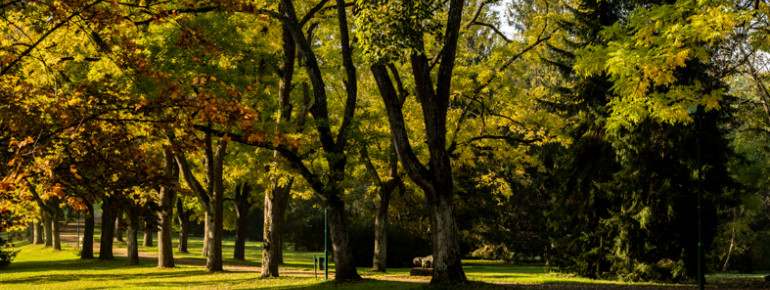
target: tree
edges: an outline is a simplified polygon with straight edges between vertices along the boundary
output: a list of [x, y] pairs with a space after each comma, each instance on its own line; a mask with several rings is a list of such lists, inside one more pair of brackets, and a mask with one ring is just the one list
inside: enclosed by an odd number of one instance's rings
[[[479, 2], [467, 25], [462, 25], [464, 3], [460, 1], [449, 1], [448, 10], [443, 10], [440, 4], [429, 1], [402, 2], [396, 1], [378, 2], [362, 2], [362, 9], [358, 16], [359, 35], [371, 64], [371, 70], [386, 108], [394, 146], [400, 161], [412, 181], [423, 189], [431, 219], [431, 232], [433, 239], [434, 271], [432, 283], [467, 280], [462, 267], [457, 224], [454, 217], [455, 188], [453, 178], [451, 157], [460, 144], [466, 145], [479, 140], [492, 139], [531, 142], [514, 136], [483, 135], [469, 138], [467, 142], [448, 141], [447, 119], [449, 110], [458, 104], [454, 101], [452, 81], [455, 75], [455, 62], [457, 58], [461, 27], [467, 28], [474, 24], [490, 28], [495, 26], [477, 21], [488, 2]], [[407, 58], [410, 65], [417, 97], [423, 116], [419, 126], [424, 128], [424, 136], [428, 153], [427, 161], [423, 163], [411, 142], [415, 137], [410, 137], [406, 126], [407, 110], [402, 95], [397, 92], [394, 80], [399, 83], [397, 74], [393, 71], [393, 78], [388, 74], [389, 63]], [[542, 33], [535, 41], [523, 47], [521, 52], [512, 55], [506, 63], [498, 68], [501, 72], [523, 54], [547, 39]], [[498, 76], [493, 74], [480, 84], [470, 98], [476, 98]], [[464, 121], [470, 103], [460, 115], [457, 127]], [[383, 13], [378, 9], [385, 4], [391, 9]], [[381, 27], [392, 27], [383, 32]], [[438, 67], [436, 73], [432, 72], [434, 67]], [[436, 57], [428, 58], [432, 52]], [[485, 104], [480, 102], [483, 110]], [[446, 19], [438, 19], [444, 15]]]
[[[159, 206], [158, 217], [160, 221], [160, 230], [158, 236], [158, 267], [163, 268], [170, 268], [175, 266], [173, 255], [172, 233], [173, 211], [176, 200], [176, 188], [178, 188], [179, 171], [174, 161], [174, 156], [169, 147], [163, 150], [164, 164], [167, 182], [159, 188]], [[182, 230], [186, 230], [186, 228], [180, 229], [180, 236]], [[181, 216], [184, 213], [177, 213]]]
[[[214, 153], [211, 133], [205, 133], [204, 139], [205, 147], [205, 167], [208, 188], [204, 188], [193, 174], [184, 152], [175, 148], [174, 153], [179, 169], [183, 177], [187, 184], [197, 196], [198, 200], [205, 209], [206, 237], [204, 247], [206, 251], [206, 268], [208, 272], [222, 271], [222, 252], [221, 243], [223, 227], [223, 201], [224, 197], [223, 174], [223, 163], [227, 148], [227, 141], [220, 139], [216, 148], [216, 153]], [[168, 132], [167, 137], [171, 144], [175, 144], [175, 138], [172, 132]]]

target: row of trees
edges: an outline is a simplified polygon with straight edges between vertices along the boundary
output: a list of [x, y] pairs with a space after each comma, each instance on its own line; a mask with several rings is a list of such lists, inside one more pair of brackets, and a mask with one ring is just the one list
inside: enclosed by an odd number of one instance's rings
[[[500, 245], [529, 259], [553, 262], [589, 277], [610, 273], [630, 278], [669, 279], [695, 275], [694, 194], [700, 176], [705, 178], [706, 214], [712, 240], [722, 232], [745, 233], [761, 219], [761, 208], [744, 215], [745, 205], [767, 197], [763, 179], [744, 176], [766, 172], [767, 102], [767, 3], [760, 1], [512, 1], [500, 14], [497, 1], [328, 1], [281, 0], [277, 1], [64, 1], [1, 1], [0, 142], [3, 148], [0, 212], [13, 212], [18, 218], [6, 228], [23, 227], [27, 221], [40, 220], [47, 237], [58, 237], [59, 208], [68, 207], [86, 217], [86, 235], [93, 235], [95, 203], [103, 208], [100, 258], [110, 258], [117, 211], [126, 212], [130, 261], [136, 261], [136, 235], [141, 219], [158, 221], [159, 267], [173, 267], [172, 227], [175, 209], [180, 227], [180, 250], [189, 231], [190, 210], [196, 207], [204, 222], [206, 270], [221, 271], [226, 200], [233, 199], [238, 245], [245, 244], [246, 219], [256, 196], [264, 196], [262, 277], [279, 276], [286, 214], [292, 198], [318, 198], [328, 210], [337, 280], [358, 280], [349, 217], [365, 207], [361, 202], [375, 202], [373, 270], [387, 269], [389, 212], [392, 198], [419, 192], [424, 196], [424, 208], [407, 216], [426, 219], [434, 261], [433, 282], [466, 281], [460, 259], [472, 248]], [[733, 236], [729, 253], [713, 252], [726, 267], [737, 240]], [[92, 258], [90, 240], [85, 238], [83, 258]]]

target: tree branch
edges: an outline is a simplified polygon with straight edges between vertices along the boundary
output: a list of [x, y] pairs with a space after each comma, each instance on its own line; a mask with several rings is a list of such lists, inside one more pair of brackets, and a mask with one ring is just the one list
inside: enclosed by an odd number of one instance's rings
[[[187, 159], [183, 151], [174, 149], [174, 155], [183, 178], [188, 185], [197, 196], [202, 204], [207, 208], [208, 208], [210, 200], [206, 190], [192, 173]], [[167, 140], [174, 146], [175, 142], [174, 138], [173, 133], [170, 133], [170, 130], [167, 130], [166, 135]]]
[[491, 29], [507, 43], [509, 43], [512, 41], [506, 37], [498, 28], [490, 24], [482, 22], [476, 21], [475, 21], [471, 24], [487, 27]]
[[192, 126], [197, 130], [204, 132], [208, 132], [215, 136], [222, 137], [226, 135], [233, 141], [243, 144], [276, 151], [280, 153], [294, 168], [298, 170], [303, 177], [314, 190], [319, 193], [324, 192], [324, 186], [320, 179], [307, 168], [302, 161], [302, 158], [283, 144], [279, 144], [278, 146], [273, 146], [272, 142], [258, 141], [250, 141], [245, 137], [241, 135], [228, 133], [203, 126], [199, 125]]
[[74, 13], [69, 16], [64, 20], [60, 22], [43, 34], [36, 42], [31, 45], [23, 52], [6, 66], [0, 69], [0, 76], [5, 74], [19, 62], [23, 58], [29, 55], [38, 45], [55, 31], [62, 27], [69, 22], [75, 17], [99, 3], [104, 0], [99, 0], [87, 5], [79, 11]]
[[330, 0], [321, 0], [321, 1], [308, 11], [308, 12], [299, 22], [300, 27], [304, 27], [305, 24], [319, 11], [323, 8], [323, 6]]

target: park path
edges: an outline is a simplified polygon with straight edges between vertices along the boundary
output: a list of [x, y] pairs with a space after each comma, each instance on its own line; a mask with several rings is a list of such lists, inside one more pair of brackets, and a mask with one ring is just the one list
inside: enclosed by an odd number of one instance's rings
[[[71, 222], [62, 228], [60, 233], [62, 242], [68, 245], [74, 249], [78, 246], [78, 223]], [[261, 267], [255, 266], [223, 263], [223, 269], [227, 271], [244, 272], [250, 272], [261, 273]], [[205, 259], [201, 259], [174, 257], [175, 264], [180, 265], [188, 265], [205, 267], [206, 262]], [[139, 258], [142, 263], [157, 263], [158, 255], [156, 252], [139, 251]], [[280, 269], [281, 275], [300, 276], [314, 276], [312, 271], [293, 269]], [[113, 255], [120, 257], [127, 257], [127, 249], [116, 242], [113, 247]], [[98, 257], [100, 246], [99, 240], [95, 240], [93, 244], [94, 250], [94, 255]], [[80, 229], [81, 236], [83, 228], [81, 224]]]

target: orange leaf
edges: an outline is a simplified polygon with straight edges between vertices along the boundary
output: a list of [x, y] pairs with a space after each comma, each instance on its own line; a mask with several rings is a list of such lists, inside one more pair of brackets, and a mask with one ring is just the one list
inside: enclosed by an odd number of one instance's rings
[[242, 130], [244, 130], [244, 131], [251, 127], [252, 125], [251, 121], [247, 120], [243, 120], [245, 121], [242, 121], [241, 126]]
[[245, 88], [249, 91], [253, 91], [255, 89], [253, 87], [249, 86], [248, 86]]

